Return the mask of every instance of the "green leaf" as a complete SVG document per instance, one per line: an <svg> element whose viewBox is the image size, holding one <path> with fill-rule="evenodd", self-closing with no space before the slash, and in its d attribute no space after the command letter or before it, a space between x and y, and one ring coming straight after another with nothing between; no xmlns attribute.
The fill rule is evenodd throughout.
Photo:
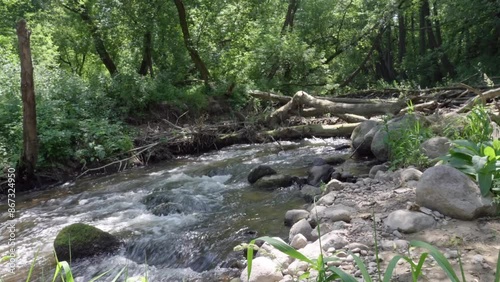
<svg viewBox="0 0 500 282"><path fill-rule="evenodd" d="M499 251L497 260L496 273L495 278L495 282L500 282L500 251Z"/></svg>
<svg viewBox="0 0 500 282"><path fill-rule="evenodd" d="M62 261L57 264L64 270L65 278L66 279L62 281L70 282L74 282L74 281L71 269L67 261Z"/></svg>
<svg viewBox="0 0 500 282"><path fill-rule="evenodd" d="M492 186L493 176L491 173L478 173L477 175L478 179L479 187L483 196L487 196L489 193Z"/></svg>
<svg viewBox="0 0 500 282"><path fill-rule="evenodd" d="M492 147L488 146L484 148L483 153L484 155L488 157L488 161L492 161L496 159L496 155L495 151Z"/></svg>
<svg viewBox="0 0 500 282"><path fill-rule="evenodd" d="M453 268L449 262L439 250L435 247L427 243L420 241L411 241L410 244L411 246L420 247L428 250L430 255L433 257L452 282L460 282L460 281L453 269Z"/></svg>
<svg viewBox="0 0 500 282"><path fill-rule="evenodd" d="M357 280L352 276L348 274L342 270L336 267L329 267L328 269L334 273L337 274L341 281L346 282L357 282ZM330 280L331 275L330 277L328 277L327 281L334 281L332 280L334 279Z"/></svg>
<svg viewBox="0 0 500 282"><path fill-rule="evenodd" d="M312 265L316 264L310 259L306 257L301 253L296 250L292 247L281 240L266 236L255 239L257 240L262 240L266 242L283 253L291 257L308 263Z"/></svg>
<svg viewBox="0 0 500 282"><path fill-rule="evenodd" d="M472 162L474 169L478 172L482 170L485 166L487 163L487 157L475 156L472 157Z"/></svg>
<svg viewBox="0 0 500 282"><path fill-rule="evenodd" d="M403 256L401 255L395 255L390 261L384 274L383 281L384 282L390 282L392 277L392 274L399 260L403 258Z"/></svg>

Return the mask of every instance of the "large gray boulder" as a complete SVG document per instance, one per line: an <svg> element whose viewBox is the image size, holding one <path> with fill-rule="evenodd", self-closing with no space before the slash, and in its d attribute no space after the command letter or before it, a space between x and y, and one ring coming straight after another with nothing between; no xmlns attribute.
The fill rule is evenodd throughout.
<svg viewBox="0 0 500 282"><path fill-rule="evenodd" d="M449 150L451 146L451 142L448 138L444 137L434 137L427 140L421 144L420 149L421 152L430 159L434 159L445 155L448 154Z"/></svg>
<svg viewBox="0 0 500 282"><path fill-rule="evenodd" d="M275 174L273 175L265 176L256 181L253 185L253 187L261 189L269 190L276 189L282 187L287 187L293 184L293 182L294 178L288 175Z"/></svg>
<svg viewBox="0 0 500 282"><path fill-rule="evenodd" d="M482 197L479 187L472 179L453 167L442 165L429 168L425 171L418 182L416 190L416 201L419 205L439 212L444 215L459 219L471 220L483 215L495 215L496 209L490 197Z"/></svg>
<svg viewBox="0 0 500 282"><path fill-rule="evenodd" d="M253 260L251 276L248 280L248 268L246 267L242 272L240 277L241 281L247 282L276 282L280 281L283 277L283 275L279 269L279 266L272 260L266 257L258 257Z"/></svg>
<svg viewBox="0 0 500 282"><path fill-rule="evenodd" d="M427 215L423 213L406 210L398 210L389 214L385 221L387 227L392 230L397 230L406 233L412 233L420 231L435 226L436 222L432 216Z"/></svg>
<svg viewBox="0 0 500 282"><path fill-rule="evenodd" d="M366 120L358 125L353 131L351 135L352 145L353 149L356 150L356 153L362 156L372 156L371 147L371 141L372 135L366 138L367 133L374 128L378 126L379 122L372 120Z"/></svg>
<svg viewBox="0 0 500 282"><path fill-rule="evenodd" d="M426 126L430 123L425 117L417 114L408 114L403 116L395 118L391 120L385 125L380 128L375 134L371 143L371 150L374 156L380 161L387 161L389 154L389 144L388 142L390 134L398 135L398 131L405 130L406 128L415 126L416 122L420 122L422 126Z"/></svg>
<svg viewBox="0 0 500 282"><path fill-rule="evenodd" d="M277 172L269 166L267 165L259 165L251 170L247 178L249 183L252 184L256 182L261 178L265 176L267 176L277 174Z"/></svg>

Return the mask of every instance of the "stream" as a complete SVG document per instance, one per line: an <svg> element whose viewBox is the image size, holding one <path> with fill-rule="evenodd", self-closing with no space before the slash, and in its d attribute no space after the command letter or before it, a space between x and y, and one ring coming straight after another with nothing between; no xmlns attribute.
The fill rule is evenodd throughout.
<svg viewBox="0 0 500 282"><path fill-rule="evenodd" d="M287 142L244 145L236 145L201 155L180 157L175 160L105 176L92 176L48 190L16 195L17 218L13 220L16 226L17 267L15 276L4 267L0 267L0 277L5 281L25 281L31 264L38 251L37 259L32 281L51 281L54 269L53 242L58 232L67 225L80 222L89 224L115 235L125 243L114 255L104 255L72 262L71 265L76 281L87 281L103 272L110 271L107 278L98 281L110 281L124 267L129 277L147 275L149 281L222 281L231 274L231 267L242 255L232 250L237 244L265 235L287 238L288 230L283 224L284 215L287 210L301 207L305 204L292 187L268 191L256 190L249 185L246 179L251 169L259 164L268 164L280 173L304 177L314 158L346 153L346 150L336 151L333 146L349 143L344 139L306 139L299 142ZM145 203L145 198L155 192L160 192L182 207L182 212L160 216L154 215ZM7 218L7 205L2 201L0 218L0 258L9 252L7 224L13 222Z"/></svg>

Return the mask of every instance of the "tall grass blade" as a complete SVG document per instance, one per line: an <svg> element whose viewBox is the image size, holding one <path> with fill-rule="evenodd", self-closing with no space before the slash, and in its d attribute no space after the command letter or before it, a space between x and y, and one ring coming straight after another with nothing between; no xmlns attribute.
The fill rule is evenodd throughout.
<svg viewBox="0 0 500 282"><path fill-rule="evenodd" d="M251 275L252 266L253 262L253 250L254 252L253 246L255 245L255 241L257 240L253 240L249 243L249 247L247 249L247 280L249 280Z"/></svg>
<svg viewBox="0 0 500 282"><path fill-rule="evenodd" d="M40 247L35 254L34 258L29 270L28 275L26 282L29 282L31 278L32 273L40 250Z"/></svg>
<svg viewBox="0 0 500 282"><path fill-rule="evenodd" d="M358 282L355 278L345 272L339 268L335 267L333 267L327 268L334 273L344 282ZM326 280L328 281L332 281L332 280ZM332 277L331 275L329 278L330 279L330 277Z"/></svg>
<svg viewBox="0 0 500 282"><path fill-rule="evenodd" d="M458 252L458 260L461 274L462 278L462 281L466 281L463 265L461 258L461 254L459 250Z"/></svg>
<svg viewBox="0 0 500 282"><path fill-rule="evenodd" d="M58 263L64 271L65 276L65 280L64 278L63 281L70 282L74 282L74 280L71 269L68 263L69 262L63 261Z"/></svg>
<svg viewBox="0 0 500 282"><path fill-rule="evenodd" d="M118 281L119 278L125 270L126 268L127 267L123 267L117 275L113 278L112 282L114 282Z"/></svg>
<svg viewBox="0 0 500 282"><path fill-rule="evenodd" d="M418 264L412 269L412 276L414 281L417 281L419 277L421 274L423 265L425 261L428 256L428 253L423 253L420 257Z"/></svg>
<svg viewBox="0 0 500 282"><path fill-rule="evenodd" d="M112 269L109 270L95 277L90 280L89 281L89 282L93 282L99 279L109 273Z"/></svg>
<svg viewBox="0 0 500 282"><path fill-rule="evenodd" d="M498 256L497 260L496 273L495 278L495 282L500 282L500 250Z"/></svg>
<svg viewBox="0 0 500 282"><path fill-rule="evenodd" d="M410 245L417 247L420 247L428 250L430 255L433 256L436 261L447 275L449 279L453 282L461 282L449 262L439 250L433 246L427 243L420 241L412 241L411 240Z"/></svg>
<svg viewBox="0 0 500 282"><path fill-rule="evenodd" d="M353 258L358 267L362 274L362 276L365 282L371 282L372 280L366 267L364 263L358 256L353 254L354 253L349 252L349 253Z"/></svg>
<svg viewBox="0 0 500 282"><path fill-rule="evenodd" d="M387 267L384 275L383 280L378 280L381 281L386 282L390 282L392 277L392 274L397 264L400 259L405 258L401 255L397 255L391 259Z"/></svg>

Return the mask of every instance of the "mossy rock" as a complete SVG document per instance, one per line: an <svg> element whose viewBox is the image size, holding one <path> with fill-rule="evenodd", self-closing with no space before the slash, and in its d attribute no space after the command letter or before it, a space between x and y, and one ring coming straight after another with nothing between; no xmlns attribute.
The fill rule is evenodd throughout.
<svg viewBox="0 0 500 282"><path fill-rule="evenodd" d="M70 252L69 248L71 245L71 259L75 259L89 257L104 253L110 253L116 250L120 245L120 241L114 236L95 227L81 223L76 223L63 228L58 234L54 242L54 248L59 261L70 261Z"/></svg>

